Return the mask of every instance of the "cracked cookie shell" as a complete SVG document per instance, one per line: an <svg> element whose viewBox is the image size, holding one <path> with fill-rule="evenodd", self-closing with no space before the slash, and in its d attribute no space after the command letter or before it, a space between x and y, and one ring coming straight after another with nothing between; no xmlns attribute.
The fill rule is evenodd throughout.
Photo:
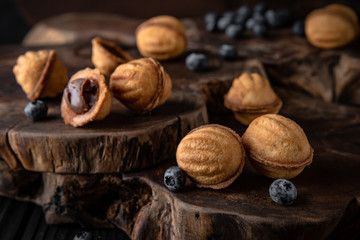
<svg viewBox="0 0 360 240"><path fill-rule="evenodd" d="M61 114L66 124L69 124L75 127L79 127L84 125L89 122L105 118L110 112L112 103L111 94L107 87L105 78L98 69L94 69L86 68L86 69L79 71L72 76L64 90L61 105Z"/></svg>
<svg viewBox="0 0 360 240"><path fill-rule="evenodd" d="M254 119L246 130L242 137L243 142L245 149L248 154L249 160L253 167L262 174L270 178L280 178L289 179L294 177L301 173L305 167L311 164L313 156L313 150L309 143L306 135L301 127L291 119L275 114L267 114Z"/></svg>
<svg viewBox="0 0 360 240"><path fill-rule="evenodd" d="M273 90L268 79L265 78L256 73L244 73L237 78L235 78L230 89L224 97L224 103L225 107L229 109L233 112L236 119L243 124L247 125L254 119L262 115L270 113L278 113L282 105L282 101L276 94Z"/></svg>
<svg viewBox="0 0 360 240"><path fill-rule="evenodd" d="M333 4L314 10L308 14L305 20L305 30L306 36L308 40L312 45L320 48L329 49L343 46L351 42L357 35L359 31L358 20L357 14L349 7L341 4Z"/></svg>
<svg viewBox="0 0 360 240"><path fill-rule="evenodd" d="M13 72L16 78L17 83L21 86L23 90L26 94L28 99L33 101L39 98L54 97L61 94L68 80L66 69L57 57L55 50L41 50L37 51L29 51L18 57L17 62L13 69Z"/></svg>
<svg viewBox="0 0 360 240"><path fill-rule="evenodd" d="M99 69L101 73L108 77L110 76L112 72L116 69L117 66L123 63L133 60L133 58L126 52L119 47L114 43L110 41L105 40L100 37L96 37L91 40L92 46L92 55L91 59L94 66Z"/></svg>
<svg viewBox="0 0 360 240"><path fill-rule="evenodd" d="M172 85L171 79L159 62L157 60L150 58L141 58L118 66L110 77L110 89L114 97L116 98L129 109L139 114L144 114L152 110L165 102L171 93Z"/></svg>
<svg viewBox="0 0 360 240"><path fill-rule="evenodd" d="M213 124L209 124L198 127L189 132L180 142L177 148L176 157L178 165L197 186L206 188L219 189L225 188L235 181L235 180L242 172L245 162L245 150L244 150L241 138L236 132L231 129L221 125Z"/></svg>
<svg viewBox="0 0 360 240"><path fill-rule="evenodd" d="M136 39L137 47L143 57L150 57L154 58L158 60L164 60L177 57L184 52L187 46L187 39L185 27L183 25L180 20L172 16L163 15L154 17L140 24L136 30Z"/></svg>

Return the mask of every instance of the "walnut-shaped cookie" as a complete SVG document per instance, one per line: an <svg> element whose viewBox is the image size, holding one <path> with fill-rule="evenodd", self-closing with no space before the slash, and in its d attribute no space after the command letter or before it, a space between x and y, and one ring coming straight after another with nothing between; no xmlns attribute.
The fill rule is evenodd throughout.
<svg viewBox="0 0 360 240"><path fill-rule="evenodd" d="M94 69L86 68L86 69L79 71L72 76L64 90L61 105L61 114L66 124L69 124L75 127L79 127L84 125L89 122L105 118L110 112L112 103L111 94L106 84L105 78L98 69Z"/></svg>
<svg viewBox="0 0 360 240"><path fill-rule="evenodd" d="M245 163L245 151L240 136L233 130L224 126L216 124L211 124L207 125L204 125L192 130L182 139L177 148L176 158L179 168L183 170L191 180L194 183L199 187L202 187L216 189L221 189L226 187L233 183L237 177L241 174Z"/></svg>
<svg viewBox="0 0 360 240"><path fill-rule="evenodd" d="M343 46L351 42L357 35L359 31L358 18L356 13L351 8L341 4L332 4L322 8L314 10L308 14L305 20L305 33L308 40L311 44L317 47L327 49L339 47Z"/></svg>
<svg viewBox="0 0 360 240"><path fill-rule="evenodd" d="M23 90L26 94L28 99L33 101L39 98L54 97L61 94L68 80L66 69L57 57L55 50L41 50L37 51L29 51L18 57L16 65L13 68L13 72L16 78L17 83L21 86Z"/></svg>
<svg viewBox="0 0 360 240"><path fill-rule="evenodd" d="M244 73L234 80L231 87L228 92L224 97L224 103L225 107L233 111L235 118L244 125L248 125L252 120L264 114L273 113L278 113L282 105L282 101L276 94L273 90L268 79L265 78L256 73Z"/></svg>
<svg viewBox="0 0 360 240"><path fill-rule="evenodd" d="M171 93L172 83L170 76L166 72L161 64L157 60L150 58L141 58L118 66L110 77L110 89L114 97L116 98L129 109L139 114L144 114L152 110L165 102Z"/></svg>
<svg viewBox="0 0 360 240"><path fill-rule="evenodd" d="M309 165L312 161L313 155L313 150L309 143L306 135L301 127L297 123L290 119L276 114L266 114L253 120L243 135L242 138L245 149L248 154L249 160L253 167L265 176L276 179L280 178L289 179L294 177L301 173L305 167Z"/></svg>
<svg viewBox="0 0 360 240"><path fill-rule="evenodd" d="M100 37L96 37L92 39L92 55L91 59L94 66L99 69L101 73L108 77L110 76L117 66L123 63L133 60L131 56L114 43L110 41L105 40Z"/></svg>
<svg viewBox="0 0 360 240"><path fill-rule="evenodd" d="M144 57L150 57L154 58L158 60L164 60L177 57L184 52L187 46L187 40L186 31L184 26L181 21L172 16L162 15L155 17L151 18L140 25L138 27L136 30L136 41L138 49Z"/></svg>

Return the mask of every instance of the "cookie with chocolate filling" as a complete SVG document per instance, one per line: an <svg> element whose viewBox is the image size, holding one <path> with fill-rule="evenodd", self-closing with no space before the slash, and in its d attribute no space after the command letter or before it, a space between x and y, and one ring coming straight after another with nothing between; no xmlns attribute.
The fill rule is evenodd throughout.
<svg viewBox="0 0 360 240"><path fill-rule="evenodd" d="M70 79L65 89L64 89L61 106L61 113L65 123L77 127L82 126L89 122L105 118L110 112L112 101L110 92L106 84L105 78L98 69L93 69L87 68L74 74Z"/></svg>

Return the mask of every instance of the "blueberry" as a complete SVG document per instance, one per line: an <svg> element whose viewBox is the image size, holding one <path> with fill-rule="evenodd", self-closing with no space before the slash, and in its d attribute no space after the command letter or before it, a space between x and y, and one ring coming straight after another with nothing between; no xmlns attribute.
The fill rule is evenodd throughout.
<svg viewBox="0 0 360 240"><path fill-rule="evenodd" d="M232 21L233 19L234 18L236 13L233 11L226 11L223 15L223 17L230 18Z"/></svg>
<svg viewBox="0 0 360 240"><path fill-rule="evenodd" d="M231 24L226 28L225 33L229 38L238 38L242 35L243 31L243 27L241 25L235 24Z"/></svg>
<svg viewBox="0 0 360 240"><path fill-rule="evenodd" d="M266 19L263 15L255 14L252 18L254 19L257 24L259 24L266 25L267 23Z"/></svg>
<svg viewBox="0 0 360 240"><path fill-rule="evenodd" d="M247 5L242 5L236 12L236 14L242 16L245 20L249 18L252 14L252 12L251 8Z"/></svg>
<svg viewBox="0 0 360 240"><path fill-rule="evenodd" d="M220 15L218 12L212 11L207 13L206 13L204 17L204 21L206 25L208 23L211 22L215 22L219 19Z"/></svg>
<svg viewBox="0 0 360 240"><path fill-rule="evenodd" d="M254 7L254 12L262 14L264 14L268 8L268 5L264 2L261 2L257 3Z"/></svg>
<svg viewBox="0 0 360 240"><path fill-rule="evenodd" d="M265 17L269 26L273 27L271 28L276 28L280 26L281 26L280 18L279 18L274 10L270 9L271 10L267 10L265 14Z"/></svg>
<svg viewBox="0 0 360 240"><path fill-rule="evenodd" d="M248 18L246 18L241 15L236 14L232 22L235 24L242 25L244 25L247 19Z"/></svg>
<svg viewBox="0 0 360 240"><path fill-rule="evenodd" d="M296 200L297 196L297 190L294 184L288 180L284 179L277 179L270 185L269 192L270 196L274 202L275 202L281 205L291 205Z"/></svg>
<svg viewBox="0 0 360 240"><path fill-rule="evenodd" d="M266 19L269 25L273 28L280 28L284 27L289 26L292 17L290 11L287 9L280 9L282 10L273 11L275 10L270 10L266 11L265 16Z"/></svg>
<svg viewBox="0 0 360 240"><path fill-rule="evenodd" d="M252 16L250 17L255 18L264 18L265 20L265 18L264 14L262 14L258 12L253 12Z"/></svg>
<svg viewBox="0 0 360 240"><path fill-rule="evenodd" d="M172 166L167 169L164 174L164 183L167 188L171 191L178 191L182 189L185 185L186 181L186 176L184 172L177 166Z"/></svg>
<svg viewBox="0 0 360 240"><path fill-rule="evenodd" d="M268 28L263 24L255 24L252 29L253 34L257 37L263 37L267 36L268 32Z"/></svg>
<svg viewBox="0 0 360 240"><path fill-rule="evenodd" d="M188 55L185 60L186 67L190 70L195 71L202 71L206 69L208 65L208 61L206 55L201 53L192 53Z"/></svg>
<svg viewBox="0 0 360 240"><path fill-rule="evenodd" d="M216 31L217 29L217 22L220 16L219 13L212 11L213 12L208 12L204 17L205 27L207 31L212 32Z"/></svg>
<svg viewBox="0 0 360 240"><path fill-rule="evenodd" d="M24 111L26 117L34 121L37 121L45 118L47 114L48 109L47 106L44 101L40 100L36 100L32 102L30 102L25 106Z"/></svg>
<svg viewBox="0 0 360 240"><path fill-rule="evenodd" d="M221 17L217 22L217 29L220 31L225 31L226 27L230 25L231 24L233 19L229 17Z"/></svg>
<svg viewBox="0 0 360 240"><path fill-rule="evenodd" d="M219 57L225 60L235 60L237 57L237 50L235 46L233 45L228 44L224 44L219 47L218 52Z"/></svg>
<svg viewBox="0 0 360 240"><path fill-rule="evenodd" d="M215 32L217 29L217 22L215 21L211 22L213 21L210 21L206 23L205 26L206 30L210 32Z"/></svg>
<svg viewBox="0 0 360 240"><path fill-rule="evenodd" d="M292 29L293 33L298 36L304 37L305 35L304 25L304 21L302 20L298 20L293 24Z"/></svg>
<svg viewBox="0 0 360 240"><path fill-rule="evenodd" d="M252 31L253 26L257 23L256 22L254 18L251 18L247 20L245 25L246 29Z"/></svg>
<svg viewBox="0 0 360 240"><path fill-rule="evenodd" d="M92 234L90 232L82 231L84 232L80 232L74 236L73 240L91 240L92 238Z"/></svg>
<svg viewBox="0 0 360 240"><path fill-rule="evenodd" d="M248 19L245 26L247 30L248 30L252 31L254 26L257 25L264 25L265 27L266 23L266 20L264 16L258 15L256 16L254 16Z"/></svg>

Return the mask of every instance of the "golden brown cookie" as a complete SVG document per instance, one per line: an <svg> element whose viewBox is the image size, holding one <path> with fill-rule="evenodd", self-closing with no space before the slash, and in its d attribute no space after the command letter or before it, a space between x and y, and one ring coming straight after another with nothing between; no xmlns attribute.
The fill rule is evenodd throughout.
<svg viewBox="0 0 360 240"><path fill-rule="evenodd" d="M317 47L327 49L339 47L343 46L354 40L357 35L359 31L358 20L356 13L350 8L344 5L340 4L332 4L323 8L317 9L313 11L308 14L305 20L305 30L306 36L309 42L313 45Z"/></svg>
<svg viewBox="0 0 360 240"><path fill-rule="evenodd" d="M75 127L80 127L91 121L100 120L106 117L110 112L112 101L110 92L107 87L105 78L98 69L93 69L87 68L77 72L71 77L65 89L64 89L61 106L61 114L66 124L69 124Z"/></svg>
<svg viewBox="0 0 360 240"><path fill-rule="evenodd" d="M264 114L271 113L278 113L282 105L282 100L276 95L271 86L269 81L265 78L256 73L244 73L234 80L231 87L228 92L224 97L224 103L225 107L233 111L235 118L244 125L247 125L255 118Z"/></svg>
<svg viewBox="0 0 360 240"><path fill-rule="evenodd" d="M313 155L313 151L303 130L299 125L292 120L283 116L274 114L266 114L253 120L243 135L242 140L252 166L262 174L270 178L282 178L289 179L294 177L301 173L305 167L312 162Z"/></svg>
<svg viewBox="0 0 360 240"><path fill-rule="evenodd" d="M245 153L240 136L233 130L224 126L215 124L210 124L208 125L204 125L191 131L182 139L177 148L176 157L178 165L198 187L202 187L216 189L221 189L230 185L241 174L245 161Z"/></svg>
<svg viewBox="0 0 360 240"><path fill-rule="evenodd" d="M92 55L91 60L95 67L100 70L101 73L108 77L110 76L117 66L123 63L133 60L133 58L126 52L119 47L114 43L110 41L105 40L100 37L96 37L92 39Z"/></svg>
<svg viewBox="0 0 360 240"><path fill-rule="evenodd" d="M18 57L17 62L13 69L16 80L26 94L28 99L32 101L39 98L54 97L61 94L68 80L66 69L56 56L56 52L53 50L41 50L39 51L29 51Z"/></svg>
<svg viewBox="0 0 360 240"><path fill-rule="evenodd" d="M110 78L110 89L114 96L129 109L137 113L142 114L149 112L166 101L170 94L171 93L172 85L171 79L159 62L151 58L143 58L128 62L117 67Z"/></svg>
<svg viewBox="0 0 360 240"><path fill-rule="evenodd" d="M170 16L162 15L150 19L141 24L136 30L136 35L137 47L141 54L145 57L150 57L154 58L158 60L164 60L177 57L184 52L187 46L187 39L185 27L183 25L177 18Z"/></svg>

